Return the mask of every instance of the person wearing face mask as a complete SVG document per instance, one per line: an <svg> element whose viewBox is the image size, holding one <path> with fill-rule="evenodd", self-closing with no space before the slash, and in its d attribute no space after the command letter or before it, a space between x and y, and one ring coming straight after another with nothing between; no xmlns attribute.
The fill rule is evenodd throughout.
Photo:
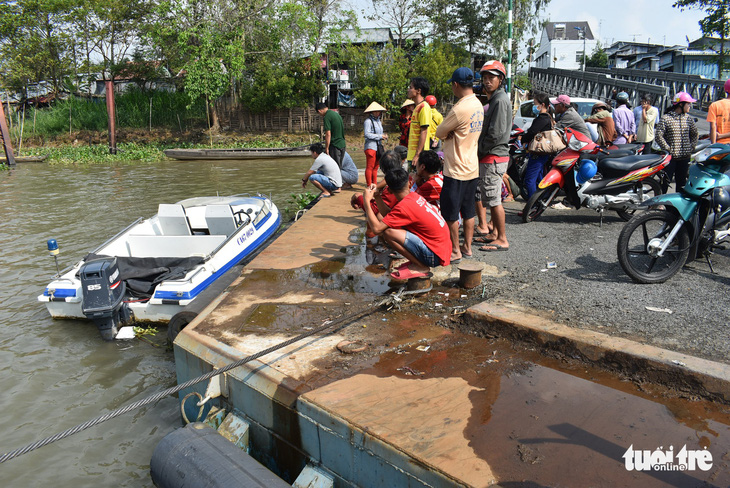
<svg viewBox="0 0 730 488"><path fill-rule="evenodd" d="M687 180L690 159L698 140L698 131L693 119L688 113L695 100L687 92L678 92L673 99L671 107L664 114L656 125L655 130L655 140L661 149L671 155L671 161L665 169L668 178L662 182L662 192L667 193L668 183L674 175L676 184L675 191L679 192Z"/></svg>
<svg viewBox="0 0 730 488"><path fill-rule="evenodd" d="M553 123L550 99L546 93L538 92L533 93L533 113L536 117L529 128L526 133L522 135L522 144L527 147L537 134L552 129ZM530 153L524 176L524 183L528 198L536 192L538 179L542 177L543 169L550 155L542 153Z"/></svg>

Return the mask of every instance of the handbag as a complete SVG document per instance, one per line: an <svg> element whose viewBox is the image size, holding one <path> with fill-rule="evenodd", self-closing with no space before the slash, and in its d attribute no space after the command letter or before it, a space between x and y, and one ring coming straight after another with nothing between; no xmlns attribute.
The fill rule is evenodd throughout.
<svg viewBox="0 0 730 488"><path fill-rule="evenodd" d="M547 154L556 153L566 148L567 146L562 131L558 129L550 129L536 134L532 141L529 144L527 150L533 153Z"/></svg>
<svg viewBox="0 0 730 488"><path fill-rule="evenodd" d="M377 143L376 156L376 162L379 161L385 152L384 145L383 147L382 141L378 141Z"/></svg>

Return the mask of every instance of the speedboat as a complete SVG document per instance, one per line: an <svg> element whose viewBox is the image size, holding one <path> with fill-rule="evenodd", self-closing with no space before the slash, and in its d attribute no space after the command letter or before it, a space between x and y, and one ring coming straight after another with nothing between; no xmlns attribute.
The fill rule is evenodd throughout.
<svg viewBox="0 0 730 488"><path fill-rule="evenodd" d="M45 304L52 318L87 319L94 321L105 340L133 337L131 324L144 322L157 323L170 322L197 298L198 309L200 300L213 301L210 292L216 282L235 266L258 249L275 233L281 222L279 210L270 199L262 195L235 195L191 198L172 204L160 204L156 215L148 219L140 218L72 266L58 273L37 299ZM49 249L53 255L52 243L50 239Z"/></svg>

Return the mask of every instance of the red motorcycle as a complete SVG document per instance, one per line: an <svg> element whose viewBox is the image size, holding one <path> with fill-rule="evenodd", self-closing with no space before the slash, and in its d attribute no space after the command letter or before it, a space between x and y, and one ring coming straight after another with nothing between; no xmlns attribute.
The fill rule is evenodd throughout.
<svg viewBox="0 0 730 488"><path fill-rule="evenodd" d="M576 208L587 207L598 211L602 218L604 210L615 210L621 218L628 221L641 203L662 193L659 182L652 177L664 169L670 162L671 156L663 154L635 155L615 157L580 133L566 127L564 135L567 147L554 157L551 164L552 168L539 183L538 189L528 201L522 213L523 221L527 223L537 219L553 202L561 189L565 195L564 203ZM599 153L603 153L601 157L597 157Z"/></svg>

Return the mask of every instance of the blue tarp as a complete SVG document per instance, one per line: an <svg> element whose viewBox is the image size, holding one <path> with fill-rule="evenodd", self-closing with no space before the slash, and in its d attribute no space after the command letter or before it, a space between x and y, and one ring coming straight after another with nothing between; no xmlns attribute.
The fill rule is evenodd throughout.
<svg viewBox="0 0 730 488"><path fill-rule="evenodd" d="M338 90L338 106L353 107L355 107L355 99L353 95L349 95L345 94Z"/></svg>

